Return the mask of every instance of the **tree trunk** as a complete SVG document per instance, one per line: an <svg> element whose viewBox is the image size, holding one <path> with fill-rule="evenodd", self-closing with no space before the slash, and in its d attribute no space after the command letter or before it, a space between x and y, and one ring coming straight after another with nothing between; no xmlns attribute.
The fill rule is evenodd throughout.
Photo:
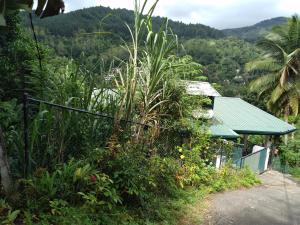
<svg viewBox="0 0 300 225"><path fill-rule="evenodd" d="M1 127L0 128L0 166L1 184L5 192L5 193L9 193L11 190L12 183L10 175L9 166L7 158L7 154L5 148L4 139Z"/></svg>

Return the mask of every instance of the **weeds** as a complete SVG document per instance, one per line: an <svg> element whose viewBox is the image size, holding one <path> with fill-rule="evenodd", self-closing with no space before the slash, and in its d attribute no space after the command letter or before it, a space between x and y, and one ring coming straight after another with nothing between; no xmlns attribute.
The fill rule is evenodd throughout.
<svg viewBox="0 0 300 225"><path fill-rule="evenodd" d="M215 153L211 147L211 142L206 130L206 121L192 117L193 108L212 103L208 98L185 96L181 78L187 76L193 77L200 72L201 66L192 62L189 57L179 58L176 54L178 43L177 37L169 30L167 20L159 30L153 30L151 16L158 1L151 5L148 13L144 16L147 0L142 6L136 0L135 9L135 26L131 29L127 24L132 40L132 44L123 44L129 55L129 60L119 62L118 66L96 75L77 62L61 58L50 59L46 52L44 57L48 60L42 73L38 71L34 62L29 61L30 75L25 77L28 85L28 91L33 97L68 106L115 116L113 121L50 107L44 104L30 104L29 110L30 124L30 175L27 179L22 178L23 162L22 127L19 122L21 118L20 108L17 101L0 102L1 111L0 122L5 128L5 136L9 151L9 157L15 180L16 193L8 199L9 204L5 202L0 210L0 218L6 225L20 222L30 224L152 224L160 223L173 225L187 203L191 202L191 196L203 196L207 191L212 192L253 185L259 182L248 169L237 171L227 166L218 171L212 165ZM187 68L193 68L192 72L179 73ZM136 121L123 124L124 120Z"/></svg>

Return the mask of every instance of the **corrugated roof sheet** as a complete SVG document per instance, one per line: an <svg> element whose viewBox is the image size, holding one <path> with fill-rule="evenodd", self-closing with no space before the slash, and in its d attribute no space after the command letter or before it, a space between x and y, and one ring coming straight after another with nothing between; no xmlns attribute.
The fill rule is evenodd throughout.
<svg viewBox="0 0 300 225"><path fill-rule="evenodd" d="M224 125L225 125L239 134L255 134L276 135L280 135L289 133L295 131L296 129L295 127L285 122L262 110L254 106L239 98L225 97L216 97L214 101L214 115L217 120L222 121Z"/></svg>
<svg viewBox="0 0 300 225"><path fill-rule="evenodd" d="M184 81L184 82L186 86L186 90L187 94L192 95L199 95L212 97L221 96L212 86L211 84L207 82L193 81Z"/></svg>
<svg viewBox="0 0 300 225"><path fill-rule="evenodd" d="M218 124L210 126L210 130L212 137L227 138L229 139L234 138L238 138L239 136L238 134L231 129L224 125L220 124Z"/></svg>

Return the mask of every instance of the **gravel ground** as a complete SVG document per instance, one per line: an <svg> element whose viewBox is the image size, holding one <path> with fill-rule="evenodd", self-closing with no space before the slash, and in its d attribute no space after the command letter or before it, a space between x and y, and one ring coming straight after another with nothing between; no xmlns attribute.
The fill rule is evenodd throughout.
<svg viewBox="0 0 300 225"><path fill-rule="evenodd" d="M300 225L300 185L292 180L287 176L275 171L269 171L259 176L263 183L262 185L257 187L216 194L209 199L210 205L210 212L207 216L205 224L208 225Z"/></svg>

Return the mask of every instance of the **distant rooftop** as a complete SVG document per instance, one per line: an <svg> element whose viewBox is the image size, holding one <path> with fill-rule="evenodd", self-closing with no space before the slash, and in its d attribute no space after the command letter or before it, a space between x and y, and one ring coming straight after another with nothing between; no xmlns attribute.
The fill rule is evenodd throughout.
<svg viewBox="0 0 300 225"><path fill-rule="evenodd" d="M221 96L212 86L211 84L207 82L195 81L184 81L184 82L186 86L186 90L187 94L192 95L199 95L203 96L216 97Z"/></svg>

